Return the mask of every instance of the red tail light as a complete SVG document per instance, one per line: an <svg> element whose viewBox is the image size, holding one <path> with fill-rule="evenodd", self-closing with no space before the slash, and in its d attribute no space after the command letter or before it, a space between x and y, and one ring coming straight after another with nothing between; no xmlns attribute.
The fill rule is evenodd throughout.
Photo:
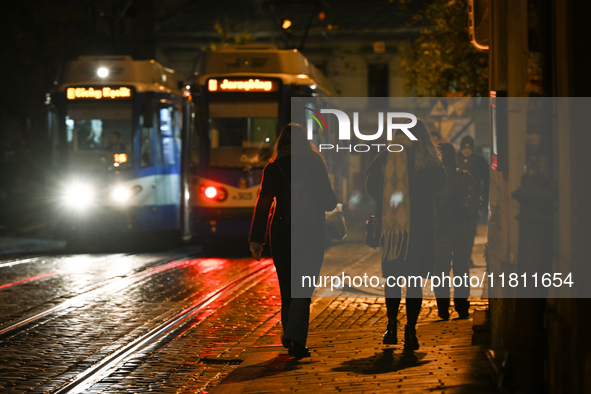
<svg viewBox="0 0 591 394"><path fill-rule="evenodd" d="M207 187L206 187L204 191L205 196L212 199L216 197L218 193L217 189L215 187L211 186Z"/></svg>
<svg viewBox="0 0 591 394"><path fill-rule="evenodd" d="M205 198L209 200L220 201L224 201L227 197L227 192L223 187L219 187L208 185L202 185L201 188L201 193Z"/></svg>

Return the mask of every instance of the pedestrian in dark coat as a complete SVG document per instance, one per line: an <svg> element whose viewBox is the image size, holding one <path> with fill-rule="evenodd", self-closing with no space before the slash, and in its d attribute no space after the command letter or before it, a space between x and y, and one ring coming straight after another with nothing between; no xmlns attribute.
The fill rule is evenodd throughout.
<svg viewBox="0 0 591 394"><path fill-rule="evenodd" d="M436 194L437 230L437 249L435 274L444 278L450 275L453 260L453 276L467 277L469 273L469 264L473 238L471 228L472 215L477 215L476 208L465 208L465 202L469 188L475 192L480 193L478 186L468 171L462 170L457 167L455 149L451 143L441 143L442 161L448 175L448 182L444 189ZM451 278L442 280L441 286L435 288L439 317L445 320L449 319L450 292ZM454 287L454 307L460 318L469 318L469 304L468 300L470 289L467 283L466 286Z"/></svg>
<svg viewBox="0 0 591 394"><path fill-rule="evenodd" d="M380 246L382 258L382 272L384 277L415 276L426 278L429 273L434 271L436 247L435 192L443 189L448 178L441 163L440 154L431 141L430 136L423 122L419 120L412 132L419 141L412 141L398 130L392 143L401 145L405 148L399 153L383 151L374 160L367 169L367 192L377 203L376 217L380 219L381 231ZM415 327L422 304L422 290L421 283L412 284L407 282L406 304L407 314L407 325L405 329L405 338L404 351L411 352L419 348ZM397 344L397 316L401 298L401 288L397 286L389 286L387 280L385 292L388 320L387 330L383 338L383 344Z"/></svg>
<svg viewBox="0 0 591 394"><path fill-rule="evenodd" d="M471 136L466 136L462 138L460 145L460 150L457 154L457 166L462 170L468 171L471 175L480 189L482 201L481 207L487 209L488 205L489 185L490 174L489 171L489 165L484 157L474 153L475 141ZM477 218L471 222L472 224L471 228L473 234L471 248L472 250L474 243L474 239L477 230L478 218ZM471 258L470 260L470 265L473 265Z"/></svg>
<svg viewBox="0 0 591 394"><path fill-rule="evenodd" d="M326 165L321 155L315 151L307 139L305 130L297 124L285 126L277 140L274 158L263 170L263 176L250 231L250 248L254 257L260 259L270 211L274 201L276 205L272 215L270 230L270 247L279 282L282 306L281 311L281 319L284 332L282 340L283 346L289 349L289 354L297 358L311 356L306 346L311 298L314 288L303 288L302 276L318 277L324 256L325 211L331 211L336 207L337 199L329 181ZM297 191L306 195L295 196L297 201L291 202L292 194L292 185L297 185ZM292 297L292 288L297 295L303 297Z"/></svg>
<svg viewBox="0 0 591 394"><path fill-rule="evenodd" d="M488 163L484 157L475 153L475 140L470 136L466 136L462 138L460 145L460 150L457 154L457 167L470 173L474 180L481 190L481 195L485 208L488 204L489 184L490 175Z"/></svg>

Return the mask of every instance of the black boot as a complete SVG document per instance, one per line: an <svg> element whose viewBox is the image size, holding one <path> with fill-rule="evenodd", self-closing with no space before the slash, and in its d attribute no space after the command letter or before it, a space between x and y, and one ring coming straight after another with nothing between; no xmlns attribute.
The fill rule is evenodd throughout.
<svg viewBox="0 0 591 394"><path fill-rule="evenodd" d="M285 338L285 336L282 336L282 346L285 348L289 349L291 344L291 341Z"/></svg>
<svg viewBox="0 0 591 394"><path fill-rule="evenodd" d="M447 320L450 318L450 314L448 309L438 309L438 316L443 320Z"/></svg>
<svg viewBox="0 0 591 394"><path fill-rule="evenodd" d="M438 316L443 320L447 320L451 317L450 316L449 310L450 302L449 298L437 298Z"/></svg>
<svg viewBox="0 0 591 394"><path fill-rule="evenodd" d="M294 341L291 341L290 346L288 352L289 355L297 359L299 359L312 356L308 348L303 345L298 343Z"/></svg>
<svg viewBox="0 0 591 394"><path fill-rule="evenodd" d="M400 298L392 298L386 297L385 301L387 309L387 316L388 320L387 329L383 336L383 344L393 345L398 343L397 338L397 321L398 311L400 303Z"/></svg>
<svg viewBox="0 0 591 394"><path fill-rule="evenodd" d="M397 321L395 320L390 320L387 325L387 331L384 333L383 338L383 344L392 345L394 345L398 343L397 338Z"/></svg>
<svg viewBox="0 0 591 394"><path fill-rule="evenodd" d="M458 298L454 299L455 310L457 311L459 315L459 319L466 319L470 317L469 308L470 308L470 304L467 298Z"/></svg>
<svg viewBox="0 0 591 394"><path fill-rule="evenodd" d="M416 336L416 328L413 326L405 325L404 344L403 353L411 353L419 349L419 344L418 340Z"/></svg>

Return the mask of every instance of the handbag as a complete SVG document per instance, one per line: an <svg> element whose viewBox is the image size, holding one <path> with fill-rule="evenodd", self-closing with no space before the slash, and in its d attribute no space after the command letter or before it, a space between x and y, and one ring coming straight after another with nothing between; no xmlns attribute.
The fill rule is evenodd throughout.
<svg viewBox="0 0 591 394"><path fill-rule="evenodd" d="M379 246L380 234L381 232L378 218L374 215L372 215L366 220L365 231L365 244L373 248L377 248Z"/></svg>
<svg viewBox="0 0 591 394"><path fill-rule="evenodd" d="M338 203L334 210L329 212L325 212L326 235L329 239L338 240L342 240L347 234L347 229L341 203Z"/></svg>

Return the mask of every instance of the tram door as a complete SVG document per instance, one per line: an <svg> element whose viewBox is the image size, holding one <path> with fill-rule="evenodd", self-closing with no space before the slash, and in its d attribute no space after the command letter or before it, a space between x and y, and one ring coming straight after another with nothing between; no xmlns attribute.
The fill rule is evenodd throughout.
<svg viewBox="0 0 591 394"><path fill-rule="evenodd" d="M158 108L157 114L157 121L155 125L155 140L157 169L154 181L155 189L155 203L157 206L157 219L162 229L174 230L180 228L180 212L179 208L180 200L180 154L179 150L181 146L178 116L178 112L173 106L164 106Z"/></svg>
<svg viewBox="0 0 591 394"><path fill-rule="evenodd" d="M153 119L144 119L139 132L139 146L137 152L139 156L139 177L138 181L143 189L142 198L139 202L140 208L139 216L143 230L150 230L156 226L157 215L155 174L156 170ZM145 118L153 117L153 114L148 114Z"/></svg>

